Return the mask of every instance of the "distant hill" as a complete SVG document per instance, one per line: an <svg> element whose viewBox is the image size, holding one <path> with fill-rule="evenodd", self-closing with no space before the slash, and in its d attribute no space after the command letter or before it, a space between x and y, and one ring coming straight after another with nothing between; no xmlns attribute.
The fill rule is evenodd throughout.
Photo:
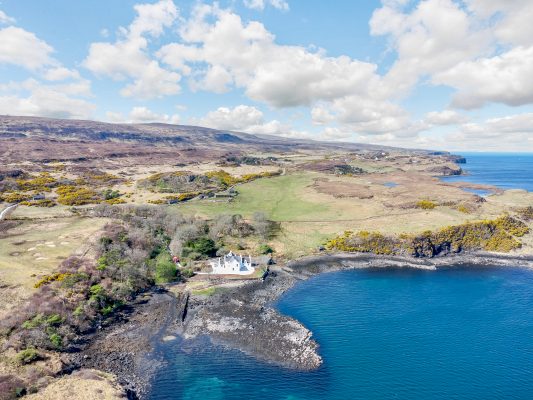
<svg viewBox="0 0 533 400"><path fill-rule="evenodd" d="M213 129L195 126L162 124L163 123L129 124L106 123L86 120L71 120L16 116L0 116L0 159L4 162L39 161L87 161L105 158L130 158L145 162L155 157L159 159L174 157L177 163L182 162L200 161L230 153L258 152L265 153L295 152L300 150L369 152L386 151L428 153L426 151L400 149L384 146L354 143L325 142L285 138L277 136L259 135Z"/></svg>

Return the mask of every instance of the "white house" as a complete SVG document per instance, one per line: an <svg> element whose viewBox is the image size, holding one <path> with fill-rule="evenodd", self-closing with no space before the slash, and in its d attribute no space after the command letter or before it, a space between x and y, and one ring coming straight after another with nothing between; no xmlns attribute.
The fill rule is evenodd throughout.
<svg viewBox="0 0 533 400"><path fill-rule="evenodd" d="M219 258L215 261L210 262L212 269L212 274L227 274L248 275L254 273L255 269L252 265L252 260L250 256L246 259L240 255L236 255L230 251L227 255Z"/></svg>

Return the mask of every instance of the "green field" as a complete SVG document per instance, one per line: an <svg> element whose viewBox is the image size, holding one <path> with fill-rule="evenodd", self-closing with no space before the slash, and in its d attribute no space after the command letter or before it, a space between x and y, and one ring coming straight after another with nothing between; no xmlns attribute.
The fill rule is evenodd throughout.
<svg viewBox="0 0 533 400"><path fill-rule="evenodd" d="M208 218L220 214L240 214L247 218L251 217L254 212L263 211L272 221L302 221L327 217L332 217L329 205L317 202L307 201L303 193L307 187L313 183L313 174L297 174L257 180L237 187L239 194L232 202L217 202L210 200L185 203L176 207L180 212L198 214Z"/></svg>
<svg viewBox="0 0 533 400"><path fill-rule="evenodd" d="M366 230L397 234L404 232L417 232L465 222L470 219L477 219L481 215L468 215L447 207L438 207L434 210L404 209L386 205L392 201L376 196L370 199L340 198L318 193L312 186L316 178L325 178L322 174L305 172L266 179L260 179L237 187L239 195L230 202L225 201L217 202L212 200L194 201L170 207L179 212L210 218L222 214L240 214L246 218L251 218L254 212L263 211L269 219L280 223L280 230L271 242L277 252L291 258L306 254L315 250L329 238L346 230ZM498 206L498 211L494 210L496 216L500 211ZM491 208L487 203L486 211Z"/></svg>

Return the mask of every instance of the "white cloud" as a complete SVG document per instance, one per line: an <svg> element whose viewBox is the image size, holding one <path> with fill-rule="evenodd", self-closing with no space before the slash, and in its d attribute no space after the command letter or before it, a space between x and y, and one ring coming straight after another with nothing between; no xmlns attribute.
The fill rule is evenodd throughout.
<svg viewBox="0 0 533 400"><path fill-rule="evenodd" d="M242 88L248 97L276 108L303 106L313 106L312 115L314 124L328 124L336 121L343 125L349 125L350 130L376 134L391 130L415 133L409 122L408 114L400 107L388 100L387 95L392 91L385 88L378 73L376 64L360 61L346 56L328 57L323 50L312 51L305 47L276 44L275 36L256 20L246 23L237 15L230 11L203 4L194 9L192 16L180 29L180 41L163 46L157 54L162 61L184 75L188 75L192 90L206 90L217 93L222 93L233 88ZM234 125L234 118L230 124L233 129L244 129ZM272 124L270 129L280 131L288 127L274 129ZM245 124L246 130L251 131L250 124ZM207 68L198 69L198 65L207 65ZM225 113L219 112L217 116L222 117ZM225 126L218 121L218 127ZM207 122L215 122L208 118Z"/></svg>
<svg viewBox="0 0 533 400"><path fill-rule="evenodd" d="M487 19L492 18L491 29L498 40L503 43L522 46L528 46L533 45L533 24L530 23L533 21L533 8L530 0L467 0L466 3L471 11L476 14L479 18Z"/></svg>
<svg viewBox="0 0 533 400"><path fill-rule="evenodd" d="M326 127L322 133L322 138L326 140L339 140L344 141L353 138L354 134L354 132L336 127Z"/></svg>
<svg viewBox="0 0 533 400"><path fill-rule="evenodd" d="M452 106L469 109L478 108L491 102L515 106L533 103L533 81L529 78L533 73L533 23L533 8L530 0L467 0L463 2L448 0L424 0L408 11L404 11L406 2L383 1L383 6L374 12L370 24L372 35L385 35L389 38L392 48L397 54L397 59L384 78L385 87L397 87L408 93L422 77L428 77L431 84L448 86L458 90L453 97Z"/></svg>
<svg viewBox="0 0 533 400"><path fill-rule="evenodd" d="M11 26L0 30L0 64L10 64L20 66L30 70L36 70L45 66L54 65L58 63L50 56L54 49L44 41L38 38L35 34L18 27Z"/></svg>
<svg viewBox="0 0 533 400"><path fill-rule="evenodd" d="M263 113L255 107L243 105L239 105L232 109L225 107L221 107L214 111L208 112L203 118L195 120L198 125L224 130L246 130L252 126L263 124Z"/></svg>
<svg viewBox="0 0 533 400"><path fill-rule="evenodd" d="M273 6L274 8L285 11L289 11L289 5L286 1L282 0L243 0L244 5L248 8L258 10L264 10L267 5Z"/></svg>
<svg viewBox="0 0 533 400"><path fill-rule="evenodd" d="M348 131L365 135L380 135L387 133L404 137L415 136L421 131L428 128L427 124L417 121L413 122L410 117L409 113L399 106L393 103L384 100L358 96L348 96L335 100L330 103L322 103L313 108L312 113L312 117L315 124L320 125L329 123L334 121L341 125L341 131Z"/></svg>
<svg viewBox="0 0 533 400"><path fill-rule="evenodd" d="M533 52L533 46L529 47L516 47L498 56L487 58L481 58L474 61L466 61L459 63L448 70L435 75L433 81L438 84L450 85L458 90L453 99L453 105L459 107L468 109L481 107L488 102L497 102L515 106L533 103Z"/></svg>
<svg viewBox="0 0 533 400"><path fill-rule="evenodd" d="M73 70L59 66L61 67L56 67L48 69L44 74L44 79L51 81L61 81L71 79L80 79L79 71Z"/></svg>
<svg viewBox="0 0 533 400"><path fill-rule="evenodd" d="M533 113L524 113L504 117L492 118L480 123L470 123L462 125L460 129L450 134L445 138L448 146L452 146L457 148L470 149L474 148L487 150L506 151L533 151Z"/></svg>
<svg viewBox="0 0 533 400"><path fill-rule="evenodd" d="M179 115L175 114L171 115L159 113L157 113L144 106L137 107L133 107L126 118L122 113L116 112L112 112L108 111L106 114L108 121L112 122L121 123L149 123L154 122L174 124L178 124L180 121Z"/></svg>
<svg viewBox="0 0 533 400"><path fill-rule="evenodd" d="M128 28L122 28L123 37L113 43L105 42L91 43L88 55L83 64L87 68L97 75L110 77L116 80L132 80L120 91L123 96L146 99L176 94L180 91L179 82L181 78L180 74L162 68L156 60L150 58L148 51L149 38L160 36L164 30L172 25L178 16L178 11L172 0L162 0L153 4L141 4L134 6L137 16Z"/></svg>
<svg viewBox="0 0 533 400"><path fill-rule="evenodd" d="M276 135L280 136L296 138L310 138L313 136L307 132L299 131L294 129L289 125L276 120L265 122L263 112L252 106L240 105L233 108L221 107L216 110L208 112L203 118L194 118L190 120L191 124L223 130L241 131L246 133Z"/></svg>
<svg viewBox="0 0 533 400"><path fill-rule="evenodd" d="M85 85L77 83L65 85L44 85L33 79L29 79L23 82L11 82L0 86L0 114L15 115L42 116L61 118L73 118L86 119L90 117L96 108L94 104L88 102L79 96L85 96L88 90L87 83Z"/></svg>
<svg viewBox="0 0 533 400"><path fill-rule="evenodd" d="M444 110L439 112L431 112L427 113L424 119L426 123L433 125L453 125L463 123L469 119L464 115L462 115L455 111L451 110Z"/></svg>
<svg viewBox="0 0 533 400"><path fill-rule="evenodd" d="M13 24L16 22L14 18L10 17L4 12L1 9L0 11L0 24Z"/></svg>
<svg viewBox="0 0 533 400"><path fill-rule="evenodd" d="M468 12L457 2L450 0L425 0L419 2L415 8L409 13L403 12L403 2L388 2L382 7L374 12L370 22L371 34L376 35L384 35L389 38L391 46L397 53L397 59L384 78L389 88L398 88L405 93L409 92L422 77L445 71L460 62L473 59L481 55L486 55L491 49L491 34L489 29L485 29L469 16Z"/></svg>
<svg viewBox="0 0 533 400"><path fill-rule="evenodd" d="M157 54L163 62L186 75L198 64L208 64L206 71L195 71L193 87L221 91L233 86L244 89L248 97L275 107L290 107L304 105L309 105L318 100L329 100L356 93L364 94L381 92L375 64L355 60L346 56L336 57L327 57L323 51L312 52L303 47L281 45L275 44L275 38L261 23L254 21L245 24L239 16L227 10L222 10L216 6L201 5L195 9L192 17L180 30L181 42L164 45Z"/></svg>

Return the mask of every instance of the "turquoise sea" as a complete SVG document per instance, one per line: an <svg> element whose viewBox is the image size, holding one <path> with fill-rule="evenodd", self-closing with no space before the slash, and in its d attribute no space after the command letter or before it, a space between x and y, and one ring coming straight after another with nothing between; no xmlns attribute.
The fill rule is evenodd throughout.
<svg viewBox="0 0 533 400"><path fill-rule="evenodd" d="M463 267L433 271L402 269L361 269L324 274L299 284L283 296L275 306L282 312L299 320L312 330L325 364L314 372L297 372L277 367L225 347L212 345L207 339L191 341L178 340L161 344L156 353L167 363L155 379L150 399L263 399L308 400L329 399L422 399L427 400L470 399L531 399L533 392L533 271L519 268ZM479 183L490 183L501 187L533 190L533 155L467 155L470 176L460 178Z"/></svg>

